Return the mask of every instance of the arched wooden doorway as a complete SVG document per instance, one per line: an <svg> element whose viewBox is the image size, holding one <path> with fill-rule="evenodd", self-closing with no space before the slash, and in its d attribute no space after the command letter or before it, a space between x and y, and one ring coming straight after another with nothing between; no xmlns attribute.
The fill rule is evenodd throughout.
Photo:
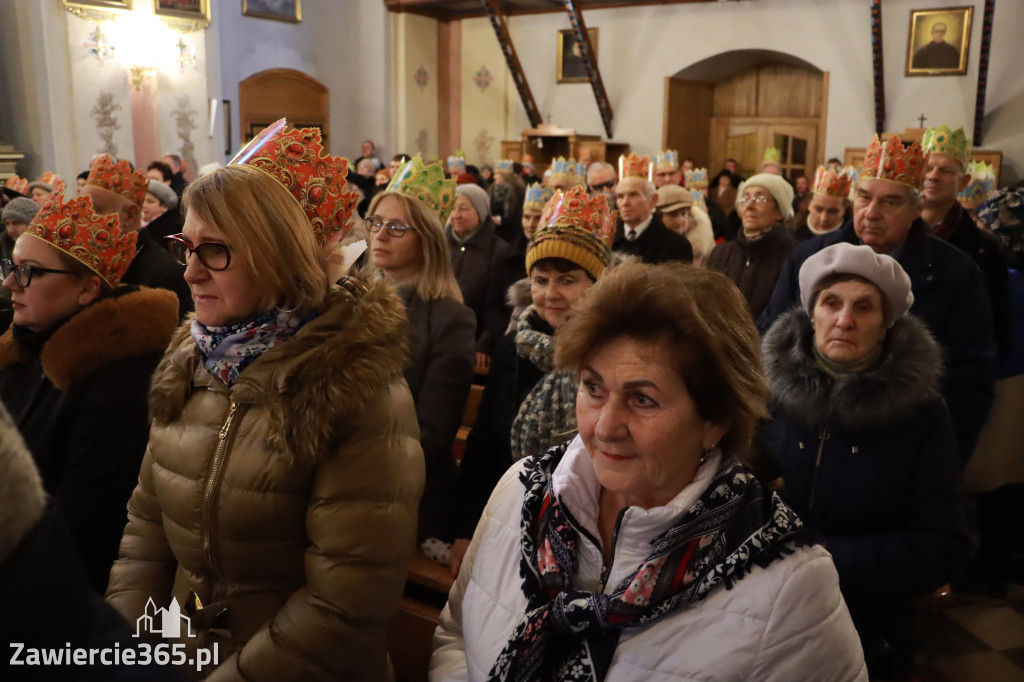
<svg viewBox="0 0 1024 682"><path fill-rule="evenodd" d="M287 117L289 124L295 127L316 127L321 129L325 147L330 150L329 123L329 93L327 87L305 73L291 69L280 68L267 70L254 74L239 83L239 109L243 144L254 137L260 130L281 117Z"/></svg>
<svg viewBox="0 0 1024 682"><path fill-rule="evenodd" d="M828 74L801 59L781 53L762 50L740 50L717 55L697 63L666 79L664 148L677 149L681 156L693 158L697 166L707 166L712 174L722 167L726 158L734 158L741 164L744 176L757 172L766 148L773 146L780 149L784 174L792 179L801 175L813 176L814 169L823 162L827 112Z"/></svg>

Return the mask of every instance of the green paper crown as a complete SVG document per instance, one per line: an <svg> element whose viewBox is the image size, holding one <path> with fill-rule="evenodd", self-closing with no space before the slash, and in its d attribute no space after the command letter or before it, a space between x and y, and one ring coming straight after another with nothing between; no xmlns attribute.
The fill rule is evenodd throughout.
<svg viewBox="0 0 1024 682"><path fill-rule="evenodd" d="M768 147L764 152L763 161L770 161L779 162L781 159L781 154L780 150L774 147Z"/></svg>
<svg viewBox="0 0 1024 682"><path fill-rule="evenodd" d="M947 125L943 124L933 129L927 129L922 136L922 146L925 154L934 153L949 155L957 159L965 169L970 155L970 143L962 127L953 132Z"/></svg>
<svg viewBox="0 0 1024 682"><path fill-rule="evenodd" d="M435 212L444 225L453 207L456 196L456 180L446 179L441 163L437 162L424 166L421 157L418 153L393 177L386 191L399 193L419 200Z"/></svg>

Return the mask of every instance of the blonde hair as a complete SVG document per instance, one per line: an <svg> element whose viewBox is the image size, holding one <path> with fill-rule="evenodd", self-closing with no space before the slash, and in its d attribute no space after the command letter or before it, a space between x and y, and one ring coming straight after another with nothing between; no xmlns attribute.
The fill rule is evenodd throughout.
<svg viewBox="0 0 1024 682"><path fill-rule="evenodd" d="M410 218L410 228L414 230L420 238L421 248L421 266L416 283L416 292L420 298L426 301L444 298L451 298L461 303L463 298L452 268L450 254L444 230L437 215L417 199L395 192L380 192L372 199L367 211L367 215L373 215L380 202L386 197L394 197L404 206Z"/></svg>
<svg viewBox="0 0 1024 682"><path fill-rule="evenodd" d="M234 257L232 261L246 267L267 289L265 300L261 301L267 311L275 306L302 315L325 308L330 286L327 278L325 258L316 243L311 225L294 197L275 179L254 167L243 165L228 165L196 179L186 188L182 202L185 212L194 211L199 219L222 232L229 243Z"/></svg>

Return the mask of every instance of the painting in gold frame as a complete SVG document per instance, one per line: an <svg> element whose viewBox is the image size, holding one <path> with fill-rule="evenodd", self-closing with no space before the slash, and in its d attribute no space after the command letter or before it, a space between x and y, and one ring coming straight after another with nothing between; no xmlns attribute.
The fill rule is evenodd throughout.
<svg viewBox="0 0 1024 682"><path fill-rule="evenodd" d="M966 75L973 7L965 6L936 9L910 10L905 76Z"/></svg>
<svg viewBox="0 0 1024 682"><path fill-rule="evenodd" d="M575 38L575 32L571 29L559 30L557 56L557 83L570 83L589 82L580 50ZM598 28L588 28L588 32L593 53L592 57L596 64L598 52Z"/></svg>
<svg viewBox="0 0 1024 682"><path fill-rule="evenodd" d="M94 18L101 19L115 13L128 12L132 10L132 0L62 0L63 6L70 12L84 18Z"/></svg>
<svg viewBox="0 0 1024 682"><path fill-rule="evenodd" d="M153 0L154 13L173 27L179 27L185 30L197 30L206 27L210 22L210 0Z"/></svg>
<svg viewBox="0 0 1024 682"><path fill-rule="evenodd" d="M242 0L243 6L243 15L245 16L297 23L301 21L301 0Z"/></svg>

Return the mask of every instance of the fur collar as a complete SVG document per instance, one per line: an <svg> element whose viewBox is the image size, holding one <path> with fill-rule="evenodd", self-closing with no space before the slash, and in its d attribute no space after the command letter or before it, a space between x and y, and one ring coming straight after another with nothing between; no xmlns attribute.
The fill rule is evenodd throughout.
<svg viewBox="0 0 1024 682"><path fill-rule="evenodd" d="M772 399L788 417L814 427L829 425L847 431L859 431L895 423L905 419L924 403L938 395L942 369L941 349L924 324L914 316L908 316L897 322L887 333L882 359L872 368L839 380L820 367L812 354L813 332L809 317L802 308L794 308L779 318L766 335L763 342L763 357Z"/></svg>
<svg viewBox="0 0 1024 682"><path fill-rule="evenodd" d="M40 358L45 375L57 389L64 391L93 372L110 363L147 353L164 351L177 324L178 302L173 292L161 289L139 288L132 287L91 304L67 320L43 346ZM12 328L0 336L0 369L11 364L29 362L29 355L14 341Z"/></svg>
<svg viewBox="0 0 1024 682"><path fill-rule="evenodd" d="M506 301L511 307L524 309L532 303L531 286L529 277L517 281L510 286L506 294Z"/></svg>
<svg viewBox="0 0 1024 682"><path fill-rule="evenodd" d="M392 285L384 281L370 282L359 281L356 285L332 290L326 311L305 325L292 339L264 353L243 372L229 394L232 401L262 407L268 421L268 447L312 465L325 455L330 443L339 437L334 426L365 410L367 404L402 378L409 350L405 307ZM177 331L168 351L155 372L150 394L150 411L156 423L167 425L179 417L193 391L210 389L227 394L229 389L202 368L188 322Z"/></svg>

